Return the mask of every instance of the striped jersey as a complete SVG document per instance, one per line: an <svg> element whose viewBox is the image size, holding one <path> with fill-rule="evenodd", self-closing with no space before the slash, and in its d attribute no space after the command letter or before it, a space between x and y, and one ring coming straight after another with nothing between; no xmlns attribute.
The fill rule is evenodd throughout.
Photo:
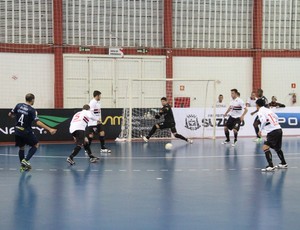
<svg viewBox="0 0 300 230"><path fill-rule="evenodd" d="M93 115L92 115L90 111L86 110L82 110L82 111L77 112L73 117L70 124L70 128L69 129L70 133L72 133L78 130L85 130L87 125L90 120L95 119Z"/></svg>
<svg viewBox="0 0 300 230"><path fill-rule="evenodd" d="M234 118L238 118L242 116L243 112L244 108L245 110L245 105L244 101L241 98L237 97L239 98L232 99L230 103L230 110L229 115Z"/></svg>
<svg viewBox="0 0 300 230"><path fill-rule="evenodd" d="M88 125L89 126L95 126L97 125L97 121L101 121L102 117L101 116L101 105L100 101L97 101L97 100L93 98L90 102L89 104L90 108L90 110L92 114L95 118L95 119L90 121Z"/></svg>
<svg viewBox="0 0 300 230"><path fill-rule="evenodd" d="M281 129L281 127L278 121L278 117L272 110L265 107L261 107L258 112L258 117L261 123L260 130L260 131L265 130L267 134L277 129Z"/></svg>

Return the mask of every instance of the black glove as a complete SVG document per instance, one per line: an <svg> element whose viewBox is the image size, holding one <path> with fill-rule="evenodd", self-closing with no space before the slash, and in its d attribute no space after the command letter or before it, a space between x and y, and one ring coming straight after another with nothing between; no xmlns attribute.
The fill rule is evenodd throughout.
<svg viewBox="0 0 300 230"><path fill-rule="evenodd" d="M158 114L156 114L155 117L155 119L160 119L160 115Z"/></svg>

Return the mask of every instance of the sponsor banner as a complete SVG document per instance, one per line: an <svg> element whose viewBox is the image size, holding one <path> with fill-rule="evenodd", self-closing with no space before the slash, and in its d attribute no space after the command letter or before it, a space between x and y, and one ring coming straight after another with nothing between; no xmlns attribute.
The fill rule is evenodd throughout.
<svg viewBox="0 0 300 230"><path fill-rule="evenodd" d="M213 136L213 129L214 125L213 114L213 108L209 108L205 110L204 108L173 108L173 111L176 123L177 132L189 138L198 137L209 137ZM299 107L288 107L284 108L273 108L273 111L278 115L280 124L283 129L284 135L300 135L300 111ZM256 114L251 117L251 113L257 109L253 107L250 107L247 114L246 114L244 122L242 122L239 133L239 136L255 136L255 132L253 127L253 123L256 116ZM227 120L223 115L226 112L227 108L216 108L216 137L224 137L224 126Z"/></svg>
<svg viewBox="0 0 300 230"><path fill-rule="evenodd" d="M71 119L75 113L82 109L37 109L38 115L40 120L49 126L58 129L57 133L55 135L51 135L43 129L35 125L33 125L34 134L35 133L40 141L68 141L73 140L69 132L69 127ZM122 117L122 113L123 109L102 109L102 115L104 127L106 134L106 139L115 139L119 134L121 129ZM8 117L9 109L0 109L0 114L1 118L0 123L0 142L10 142L14 141L14 128L15 120Z"/></svg>

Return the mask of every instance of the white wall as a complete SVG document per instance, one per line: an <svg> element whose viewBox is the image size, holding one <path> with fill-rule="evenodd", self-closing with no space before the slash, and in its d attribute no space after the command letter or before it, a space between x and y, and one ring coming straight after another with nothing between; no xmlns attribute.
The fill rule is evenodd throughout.
<svg viewBox="0 0 300 230"><path fill-rule="evenodd" d="M278 102L283 103L290 107L291 103L291 97L290 93L296 93L298 97L297 99L298 101L295 105L300 105L299 100L300 100L300 90L299 92L300 82L299 80L300 76L300 58L262 58L262 88L266 97L267 97L270 102L272 96L277 96ZM297 87L295 90L291 89L291 83L296 83Z"/></svg>
<svg viewBox="0 0 300 230"><path fill-rule="evenodd" d="M220 80L221 84L217 84L216 94L224 94L224 103L228 104L230 100L230 89L237 88L241 94L241 98L245 100L250 94L252 90L252 58L242 58L220 57L174 57L173 72L174 79L185 78L195 78L205 80ZM186 82L186 86L184 91L180 91L178 87L174 89L174 96L184 96L191 97L191 107L199 106L203 106L206 86L205 84L197 86L195 81L190 83ZM213 103L213 88L211 85L208 92L209 103Z"/></svg>
<svg viewBox="0 0 300 230"><path fill-rule="evenodd" d="M1 81L0 88L0 97L1 99L0 108L11 108L20 102L24 102L26 94L30 92L36 96L35 104L35 108L50 108L54 107L54 58L52 54L30 54L8 53L0 53L0 77Z"/></svg>

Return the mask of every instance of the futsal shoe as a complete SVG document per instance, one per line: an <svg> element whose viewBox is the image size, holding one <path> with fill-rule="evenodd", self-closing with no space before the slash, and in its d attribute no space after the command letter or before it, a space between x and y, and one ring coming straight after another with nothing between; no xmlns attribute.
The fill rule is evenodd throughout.
<svg viewBox="0 0 300 230"><path fill-rule="evenodd" d="M98 159L95 157L91 157L90 160L91 163L96 163Z"/></svg>
<svg viewBox="0 0 300 230"><path fill-rule="evenodd" d="M142 136L142 138L144 141L144 142L148 143L149 140L146 136Z"/></svg>
<svg viewBox="0 0 300 230"><path fill-rule="evenodd" d="M257 143L260 143L264 140L261 138L255 138L253 141Z"/></svg>
<svg viewBox="0 0 300 230"><path fill-rule="evenodd" d="M31 169L25 166L21 165L20 169L20 173L21 172L29 171Z"/></svg>
<svg viewBox="0 0 300 230"><path fill-rule="evenodd" d="M281 169L287 169L288 168L288 164L283 164L279 163L276 167L275 165L276 168Z"/></svg>
<svg viewBox="0 0 300 230"><path fill-rule="evenodd" d="M225 145L230 143L230 140L226 140L221 143Z"/></svg>
<svg viewBox="0 0 300 230"><path fill-rule="evenodd" d="M234 144L233 142L231 146L234 147L237 145L237 140L234 140Z"/></svg>
<svg viewBox="0 0 300 230"><path fill-rule="evenodd" d="M75 163L75 161L69 157L68 156L67 161L70 165L74 165Z"/></svg>
<svg viewBox="0 0 300 230"><path fill-rule="evenodd" d="M105 147L104 147L102 148L101 148L100 152L103 153L111 153L111 150Z"/></svg>
<svg viewBox="0 0 300 230"><path fill-rule="evenodd" d="M21 162L21 165L29 169L31 169L32 168L30 162L25 160L24 158Z"/></svg>
<svg viewBox="0 0 300 230"><path fill-rule="evenodd" d="M187 139L187 142L191 144L193 144L193 140L191 139Z"/></svg>
<svg viewBox="0 0 300 230"><path fill-rule="evenodd" d="M276 167L267 166L267 167L260 170L263 172L271 172L275 171Z"/></svg>

